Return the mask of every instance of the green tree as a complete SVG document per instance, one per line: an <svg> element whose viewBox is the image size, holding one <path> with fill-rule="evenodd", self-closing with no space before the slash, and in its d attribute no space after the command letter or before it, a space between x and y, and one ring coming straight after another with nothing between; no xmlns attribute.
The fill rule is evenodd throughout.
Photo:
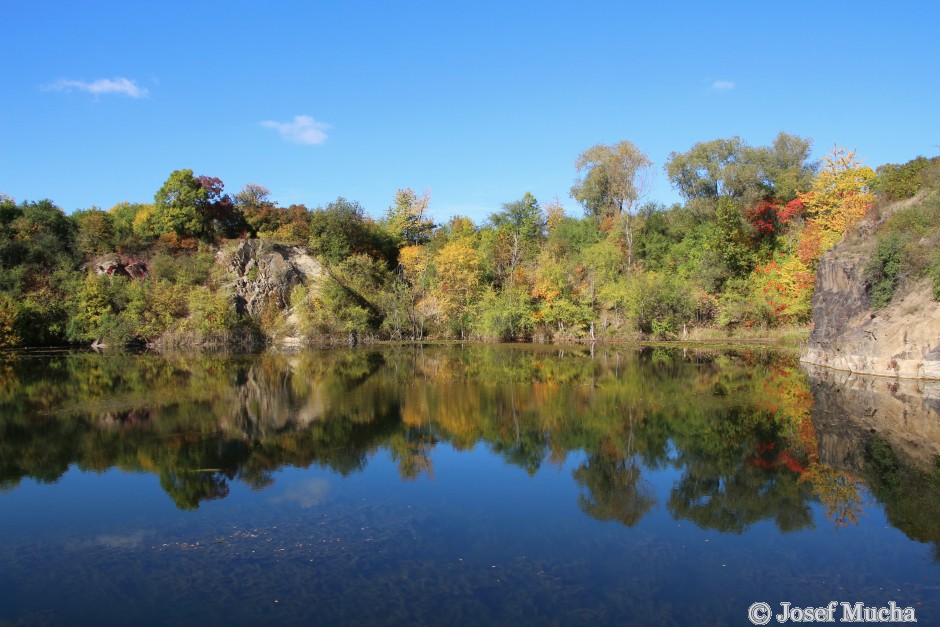
<svg viewBox="0 0 940 627"><path fill-rule="evenodd" d="M538 203L532 193L526 192L522 199L502 205L502 210L490 216L490 222L497 234L497 238L495 255L499 274L510 286L514 285L516 271L524 258L530 256L543 238L546 224Z"/></svg>
<svg viewBox="0 0 940 627"><path fill-rule="evenodd" d="M430 198L427 192L419 198L411 188L399 189L396 193L393 205L389 208L383 221L383 225L393 240L400 247L407 245L418 245L428 241L436 225L427 215L428 207Z"/></svg>
<svg viewBox="0 0 940 627"><path fill-rule="evenodd" d="M310 214L310 235L309 246L312 252L331 263L336 264L356 253L369 255L394 265L397 255L397 250L384 231L370 218L366 216L364 210L359 203L341 197L324 208L318 208Z"/></svg>
<svg viewBox="0 0 940 627"><path fill-rule="evenodd" d="M750 147L739 137L695 143L691 149L683 153L671 152L664 168L670 181L683 197L707 211L713 211L719 198L728 196L748 206L761 199L775 197L787 202L810 187L817 165L808 161L811 145L809 140L780 132L770 147Z"/></svg>
<svg viewBox="0 0 940 627"><path fill-rule="evenodd" d="M203 237L208 235L211 217L206 210L210 193L193 173L191 169L175 170L155 195L153 221L161 233L173 233L185 237Z"/></svg>
<svg viewBox="0 0 940 627"><path fill-rule="evenodd" d="M582 204L589 216L614 218L622 220L623 232L627 247L627 264L632 266L634 237L632 225L632 216L641 198L647 193L652 182L652 161L631 142L625 140L611 146L596 145L583 152L574 163L580 176L571 190L571 195Z"/></svg>

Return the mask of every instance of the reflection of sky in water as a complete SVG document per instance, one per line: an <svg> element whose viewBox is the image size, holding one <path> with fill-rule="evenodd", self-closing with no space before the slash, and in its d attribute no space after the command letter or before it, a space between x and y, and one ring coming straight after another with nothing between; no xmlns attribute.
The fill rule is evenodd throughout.
<svg viewBox="0 0 940 627"><path fill-rule="evenodd" d="M647 624L650 617L664 624L716 624L697 620L691 609L701 606L732 624L754 599L812 604L839 598L924 603L923 609L938 610L935 582L939 569L928 560L928 550L889 526L880 507L868 507L859 525L836 530L813 504L813 527L783 535L771 520L754 524L743 534L723 534L671 516L664 505L680 471L643 469L656 504L631 528L586 517L577 504L580 490L571 477L586 457L576 452L559 465L546 464L532 476L479 446L463 452L441 444L431 453L435 475L402 482L391 457L382 451L371 457L365 471L344 477L321 469L281 469L268 489L255 492L237 484L227 499L206 502L196 513L175 511L154 484L139 475L68 473L59 484L24 487L4 496L0 529L15 527L11 511L32 502L46 515L61 516L59 524L44 524L0 550L3 617L41 620L30 608L52 608L53 614L96 623L104 612L115 624L124 620L141 624L218 621L237 624L260 622L347 624L358 617L372 625L422 622L518 624L530 619L541 624L563 616L565 624ZM83 507L66 496L73 489L90 500ZM154 516L153 500L162 504L162 512Z"/></svg>

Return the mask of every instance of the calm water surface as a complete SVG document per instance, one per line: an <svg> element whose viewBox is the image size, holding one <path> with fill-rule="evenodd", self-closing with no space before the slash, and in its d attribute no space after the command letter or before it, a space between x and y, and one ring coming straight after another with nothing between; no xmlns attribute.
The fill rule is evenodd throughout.
<svg viewBox="0 0 940 627"><path fill-rule="evenodd" d="M0 355L0 625L328 624L537 625L742 625L753 601L820 607L834 600L915 607L921 624L940 624L940 480L930 444L864 422L893 403L923 418L928 432L940 417L930 399L905 396L884 381L868 384L865 394L887 394L885 403L835 381L808 377L791 355L760 351L727 353L657 350L470 346L227 356L100 355L85 353L20 353Z"/></svg>

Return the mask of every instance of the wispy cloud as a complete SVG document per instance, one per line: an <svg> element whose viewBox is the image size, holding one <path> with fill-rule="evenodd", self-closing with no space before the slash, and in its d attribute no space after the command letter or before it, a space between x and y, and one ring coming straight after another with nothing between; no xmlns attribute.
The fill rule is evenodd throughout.
<svg viewBox="0 0 940 627"><path fill-rule="evenodd" d="M85 81L62 79L45 86L45 90L64 91L71 91L75 90L87 92L96 95L116 94L136 98L146 98L149 94L148 90L140 86L133 80L122 77L117 77L109 79L99 79L92 81Z"/></svg>
<svg viewBox="0 0 940 627"><path fill-rule="evenodd" d="M322 123L307 115L296 115L292 122L279 122L267 120L261 122L262 127L275 129L283 139L300 144L317 145L324 143L327 138L325 130L331 127L327 124Z"/></svg>
<svg viewBox="0 0 940 627"><path fill-rule="evenodd" d="M734 89L736 85L733 81L725 80L715 80L711 86L713 90L723 91Z"/></svg>

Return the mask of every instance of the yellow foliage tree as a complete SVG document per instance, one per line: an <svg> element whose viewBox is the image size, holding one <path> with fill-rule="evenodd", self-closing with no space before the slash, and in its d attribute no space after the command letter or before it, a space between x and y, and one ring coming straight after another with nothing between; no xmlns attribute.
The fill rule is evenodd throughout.
<svg viewBox="0 0 940 627"><path fill-rule="evenodd" d="M874 196L869 188L875 174L871 168L862 165L855 152L836 146L823 160L824 167L814 180L811 190L799 197L806 209L807 220L804 232L806 237L799 247L801 260L806 264L814 267L821 255L836 244L848 230L862 218L874 200Z"/></svg>
<svg viewBox="0 0 940 627"><path fill-rule="evenodd" d="M480 280L480 262L478 253L469 238L460 238L446 244L438 252L434 261L437 279L437 295L444 318L458 323L461 338L465 337L468 310L478 291Z"/></svg>

